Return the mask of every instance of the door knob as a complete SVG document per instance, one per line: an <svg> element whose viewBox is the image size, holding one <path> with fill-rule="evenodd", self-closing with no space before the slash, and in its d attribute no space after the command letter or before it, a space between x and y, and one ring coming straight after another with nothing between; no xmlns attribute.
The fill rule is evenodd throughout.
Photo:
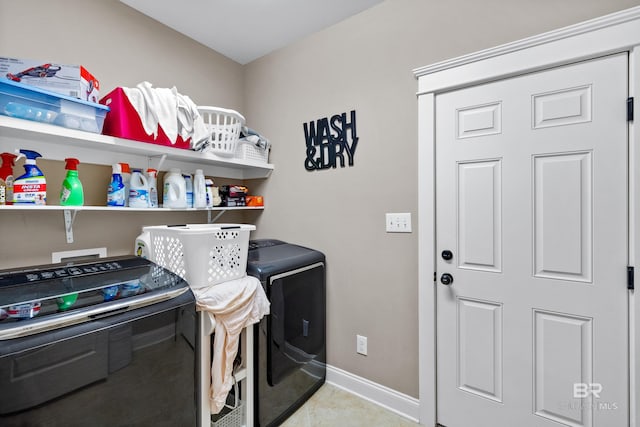
<svg viewBox="0 0 640 427"><path fill-rule="evenodd" d="M443 250L441 254L442 258L447 261L451 260L453 257L453 253L449 250Z"/></svg>
<svg viewBox="0 0 640 427"><path fill-rule="evenodd" d="M440 282L444 285L451 285L453 282L453 277L452 275L448 273L445 273L441 275Z"/></svg>

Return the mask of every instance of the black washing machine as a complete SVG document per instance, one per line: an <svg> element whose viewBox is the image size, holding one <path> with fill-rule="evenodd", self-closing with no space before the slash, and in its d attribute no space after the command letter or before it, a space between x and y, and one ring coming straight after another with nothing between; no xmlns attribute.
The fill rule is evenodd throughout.
<svg viewBox="0 0 640 427"><path fill-rule="evenodd" d="M254 326L255 372L255 404L254 411L255 426L270 427L279 425L302 405L326 380L326 291L325 256L319 251L277 240L262 239L250 241L248 254L247 273L260 280L271 303L271 313Z"/></svg>
<svg viewBox="0 0 640 427"><path fill-rule="evenodd" d="M196 355L200 346L195 299L186 281L145 259L126 256L89 261L79 261L0 271L0 426L7 427L39 426L62 427L90 425L94 427L129 426L196 427L198 381Z"/></svg>

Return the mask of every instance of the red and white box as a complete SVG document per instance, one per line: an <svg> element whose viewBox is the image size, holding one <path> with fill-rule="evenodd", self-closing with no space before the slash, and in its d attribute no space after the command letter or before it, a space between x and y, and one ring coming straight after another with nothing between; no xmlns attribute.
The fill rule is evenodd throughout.
<svg viewBox="0 0 640 427"><path fill-rule="evenodd" d="M67 65L34 60L0 57L0 76L13 81L29 85L53 92L91 102L97 103L100 96L99 92L100 86L99 82L86 68L80 65Z"/></svg>
<svg viewBox="0 0 640 427"><path fill-rule="evenodd" d="M133 140L183 149L191 149L190 138L184 140L179 134L174 144L167 136L159 124L158 129L157 136L147 134L144 128L140 117L122 88L118 87L103 97L99 102L104 105L108 106L110 110L106 115L102 131L103 134Z"/></svg>

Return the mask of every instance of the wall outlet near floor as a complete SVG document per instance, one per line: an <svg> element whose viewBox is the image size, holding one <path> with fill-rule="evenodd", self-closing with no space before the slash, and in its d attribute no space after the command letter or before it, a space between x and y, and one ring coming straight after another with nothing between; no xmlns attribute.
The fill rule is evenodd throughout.
<svg viewBox="0 0 640 427"><path fill-rule="evenodd" d="M386 232L401 233L412 233L411 222L411 213L386 213Z"/></svg>
<svg viewBox="0 0 640 427"><path fill-rule="evenodd" d="M357 345L356 349L357 353L367 356L367 337L359 335L357 335Z"/></svg>

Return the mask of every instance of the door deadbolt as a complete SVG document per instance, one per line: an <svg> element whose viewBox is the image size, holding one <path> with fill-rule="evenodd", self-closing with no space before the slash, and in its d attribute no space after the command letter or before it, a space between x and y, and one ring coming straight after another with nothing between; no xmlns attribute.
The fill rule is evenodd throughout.
<svg viewBox="0 0 640 427"><path fill-rule="evenodd" d="M444 285L451 285L453 282L453 277L452 275L448 273L445 273L441 275L440 282Z"/></svg>
<svg viewBox="0 0 640 427"><path fill-rule="evenodd" d="M442 258L447 261L451 260L453 257L453 253L449 250L443 250L441 254Z"/></svg>

